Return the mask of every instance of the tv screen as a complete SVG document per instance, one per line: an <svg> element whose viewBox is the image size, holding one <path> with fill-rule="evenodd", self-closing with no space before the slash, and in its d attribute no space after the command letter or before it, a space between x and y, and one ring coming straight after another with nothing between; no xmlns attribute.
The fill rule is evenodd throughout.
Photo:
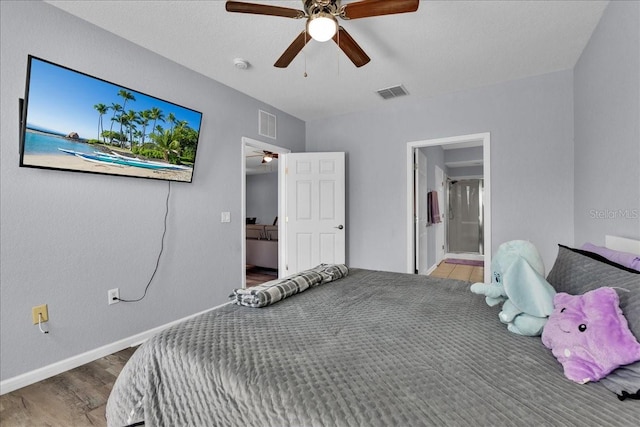
<svg viewBox="0 0 640 427"><path fill-rule="evenodd" d="M176 181L191 182L195 163L202 117L201 113L68 68L30 55L28 59L27 78L22 120L20 166Z"/></svg>

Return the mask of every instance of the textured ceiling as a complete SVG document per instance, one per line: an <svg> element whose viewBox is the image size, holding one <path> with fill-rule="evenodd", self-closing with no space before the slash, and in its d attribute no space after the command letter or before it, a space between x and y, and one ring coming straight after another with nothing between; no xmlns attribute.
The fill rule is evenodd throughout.
<svg viewBox="0 0 640 427"><path fill-rule="evenodd" d="M49 1L51 4L176 62L306 121L351 112L418 97L427 97L570 68L574 66L608 3L604 1L421 1L418 12L340 22L371 58L371 62L358 70L332 41L321 43L311 41L285 70L272 65L304 27L304 20L225 12L224 1ZM377 89L403 84L410 96L385 101L376 94ZM252 1L301 9L302 1ZM235 69L234 58L243 58L251 64L247 70Z"/></svg>

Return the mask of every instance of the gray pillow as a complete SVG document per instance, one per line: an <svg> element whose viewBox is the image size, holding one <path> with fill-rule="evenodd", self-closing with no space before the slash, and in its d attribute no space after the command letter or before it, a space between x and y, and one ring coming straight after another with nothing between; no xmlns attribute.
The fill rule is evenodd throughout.
<svg viewBox="0 0 640 427"><path fill-rule="evenodd" d="M636 337L640 338L640 273L611 262L604 262L581 250L572 249L560 244L557 258L546 280L554 287L557 292L563 292L573 295L583 294L588 291L604 286L617 288L620 299L620 307L629 323L629 327Z"/></svg>
<svg viewBox="0 0 640 427"><path fill-rule="evenodd" d="M599 381L608 389L617 394L619 399L623 400L627 398L640 399L640 361L632 364L620 367L613 371L606 377Z"/></svg>
<svg viewBox="0 0 640 427"><path fill-rule="evenodd" d="M621 308L635 337L640 341L640 273L609 261L596 254L559 245L559 250L557 258L546 280L559 292L563 292L573 295L578 295L604 286L617 288ZM622 399L628 397L640 399L640 361L636 363L619 368L600 381L608 388L615 393Z"/></svg>

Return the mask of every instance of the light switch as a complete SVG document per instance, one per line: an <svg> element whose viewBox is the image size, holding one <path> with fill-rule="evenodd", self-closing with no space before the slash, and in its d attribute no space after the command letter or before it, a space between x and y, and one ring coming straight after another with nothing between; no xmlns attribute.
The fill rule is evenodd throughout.
<svg viewBox="0 0 640 427"><path fill-rule="evenodd" d="M228 223L231 221L230 218L230 212L221 212L221 222L224 223Z"/></svg>

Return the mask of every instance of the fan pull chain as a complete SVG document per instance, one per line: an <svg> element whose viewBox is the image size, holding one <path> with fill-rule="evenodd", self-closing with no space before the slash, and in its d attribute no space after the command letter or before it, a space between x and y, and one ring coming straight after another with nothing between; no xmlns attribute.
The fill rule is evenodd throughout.
<svg viewBox="0 0 640 427"><path fill-rule="evenodd" d="M340 41L340 27L338 27L337 35L337 39L338 43L337 43L339 48L336 53L337 65L337 75L339 78L340 74L340 56L341 52Z"/></svg>
<svg viewBox="0 0 640 427"><path fill-rule="evenodd" d="M308 77L307 71L306 54L303 47L303 52L302 50L304 61L304 73L303 75L305 78ZM305 47L308 42L307 37L307 31L305 28Z"/></svg>

